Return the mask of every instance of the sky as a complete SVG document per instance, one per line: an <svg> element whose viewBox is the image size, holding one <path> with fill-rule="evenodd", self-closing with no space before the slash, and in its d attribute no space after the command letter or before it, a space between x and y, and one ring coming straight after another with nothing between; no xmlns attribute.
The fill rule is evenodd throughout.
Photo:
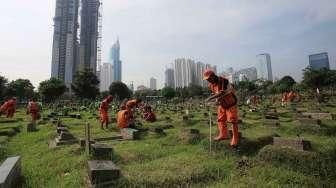
<svg viewBox="0 0 336 188"><path fill-rule="evenodd" d="M302 71L308 64L308 55L313 53L328 52L331 68L336 68L336 0L330 0L205 0L103 0L103 62L108 62L110 47L119 37L121 48L121 59L123 63L123 81L128 84L134 80L135 86L142 85L148 86L150 77L157 78L159 88L163 85L165 67L170 66L176 58L184 57L193 59L218 66L220 70L230 67L237 69L255 66L256 62L256 55L262 53L270 53L272 61L273 75L279 78L288 74L298 80L302 79ZM36 87L40 82L49 78L51 69L51 53L53 30L53 20L55 9L55 0L12 0L2 2L0 9L0 75L6 76L10 80L21 78L29 78Z"/></svg>

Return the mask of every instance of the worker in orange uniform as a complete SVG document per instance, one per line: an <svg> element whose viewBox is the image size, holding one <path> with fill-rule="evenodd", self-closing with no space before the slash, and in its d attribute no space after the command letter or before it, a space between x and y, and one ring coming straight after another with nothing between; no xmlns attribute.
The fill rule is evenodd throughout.
<svg viewBox="0 0 336 188"><path fill-rule="evenodd" d="M14 96L13 98L5 102L0 108L0 114L6 114L7 119L8 118L12 118L14 115L16 111L16 99Z"/></svg>
<svg viewBox="0 0 336 188"><path fill-rule="evenodd" d="M118 128L122 129L124 128L128 128L132 125L133 121L131 113L132 112L128 109L123 109L125 110L120 110L117 114L117 124Z"/></svg>
<svg viewBox="0 0 336 188"><path fill-rule="evenodd" d="M27 110L27 114L29 114L30 112L32 119L32 123L34 123L35 125L36 122L40 117L38 104L32 99L30 99L28 103Z"/></svg>
<svg viewBox="0 0 336 188"><path fill-rule="evenodd" d="M217 100L218 110L218 127L219 135L214 139L218 141L228 139L228 133L227 126L226 122L232 122L232 134L233 132L232 139L230 144L233 148L238 145L239 138L238 133L238 117L237 98L233 90L232 86L226 78L220 77L215 74L212 70L206 70L203 75L203 79L208 81L210 90L212 91L214 95L208 98L207 101L211 101L215 99Z"/></svg>
<svg viewBox="0 0 336 188"><path fill-rule="evenodd" d="M144 107L144 110L143 117L146 121L151 122L155 122L156 120L156 116L154 112L152 110L151 106L147 105Z"/></svg>
<svg viewBox="0 0 336 188"><path fill-rule="evenodd" d="M134 99L127 101L126 106L126 108L128 108L134 111L136 109L134 108L141 107L142 105L142 100L140 99Z"/></svg>
<svg viewBox="0 0 336 188"><path fill-rule="evenodd" d="M101 128L104 129L104 123L105 125L106 130L108 128L109 120L108 114L109 104L112 102L113 98L111 95L107 96L101 103L99 109L101 125Z"/></svg>

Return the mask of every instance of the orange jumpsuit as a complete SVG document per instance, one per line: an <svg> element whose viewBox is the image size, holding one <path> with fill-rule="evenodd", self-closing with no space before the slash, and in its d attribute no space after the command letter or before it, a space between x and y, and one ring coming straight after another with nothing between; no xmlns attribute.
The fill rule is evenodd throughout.
<svg viewBox="0 0 336 188"><path fill-rule="evenodd" d="M33 121L34 121L38 120L39 116L39 111L38 106L36 102L29 102L28 107L28 111L31 115Z"/></svg>
<svg viewBox="0 0 336 188"><path fill-rule="evenodd" d="M16 100L12 99L11 99L7 101L0 107L0 113L6 113L6 117L8 118L12 118L13 117L16 110Z"/></svg>
<svg viewBox="0 0 336 188"><path fill-rule="evenodd" d="M156 120L156 115L151 111L147 111L149 112L144 112L144 115L143 116L146 121L151 122L155 122Z"/></svg>
<svg viewBox="0 0 336 188"><path fill-rule="evenodd" d="M100 119L101 123L105 123L108 124L109 122L108 112L109 104L109 100L107 99L105 99L101 102L99 110L100 114Z"/></svg>
<svg viewBox="0 0 336 188"><path fill-rule="evenodd" d="M127 110L122 110L118 112L117 117L117 122L118 128L122 129L123 128L128 128L129 124L130 124L132 119L131 116L131 111Z"/></svg>
<svg viewBox="0 0 336 188"><path fill-rule="evenodd" d="M235 147L238 143L238 111L237 104L232 105L234 106L227 107L226 108L227 104L232 103L232 97L235 97L233 93L229 95L218 98L219 105L218 108L218 117L217 121L218 121L219 136L215 139L220 140L227 139L228 137L227 127L226 122L231 122L232 124L232 128L233 136L231 141L231 145ZM228 80L222 77L218 77L219 79L218 83L213 84L209 82L209 87L211 91L215 94L217 94L227 89L229 84Z"/></svg>

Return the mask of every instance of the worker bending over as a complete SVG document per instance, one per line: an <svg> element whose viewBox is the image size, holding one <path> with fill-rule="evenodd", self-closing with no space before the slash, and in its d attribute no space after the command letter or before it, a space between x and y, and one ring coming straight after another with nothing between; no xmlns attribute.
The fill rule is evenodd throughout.
<svg viewBox="0 0 336 188"><path fill-rule="evenodd" d="M144 107L143 115L143 119L144 117L145 121L150 122L155 122L156 120L156 116L152 110L151 106L147 105Z"/></svg>
<svg viewBox="0 0 336 188"><path fill-rule="evenodd" d="M135 118L134 113L136 108L141 106L142 101L139 99L134 99L126 102L126 104L124 103L122 103L120 107L120 111L117 114L117 122L118 128L122 129L125 128L135 128Z"/></svg>
<svg viewBox="0 0 336 188"><path fill-rule="evenodd" d="M212 70L206 70L204 73L204 77L203 79L208 81L210 89L214 95L207 99L208 102L216 99L218 107L218 127L219 135L214 140L223 140L228 139L228 135L227 122L232 123L232 130L233 136L230 145L233 147L237 146L239 140L238 133L238 117L237 98L231 85L228 80L222 77L217 76Z"/></svg>
<svg viewBox="0 0 336 188"><path fill-rule="evenodd" d="M99 109L101 125L101 129L104 129L104 123L105 125L106 130L108 127L109 122L109 118L108 114L109 104L112 102L113 98L111 95L107 96L101 103Z"/></svg>
<svg viewBox="0 0 336 188"><path fill-rule="evenodd" d="M0 108L0 115L2 114L6 114L6 117L9 118L13 118L14 115L16 111L16 99L14 96L13 98L5 102Z"/></svg>

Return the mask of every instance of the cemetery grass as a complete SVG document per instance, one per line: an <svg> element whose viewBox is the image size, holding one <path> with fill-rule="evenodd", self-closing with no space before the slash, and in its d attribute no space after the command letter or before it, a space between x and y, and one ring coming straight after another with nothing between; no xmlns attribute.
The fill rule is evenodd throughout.
<svg viewBox="0 0 336 188"><path fill-rule="evenodd" d="M240 130L245 138L239 151L228 148L229 142L213 143L211 155L209 152L209 125L205 116L206 110L200 109L191 112L194 116L190 122L183 122L181 113L167 110L163 113L157 110L159 122L153 123L142 122L144 127L159 127L170 124L174 127L165 130L166 136L162 136L149 132L138 141L108 141L102 142L112 146L114 150L113 161L120 167L122 176L116 183L116 187L206 187L319 187L323 186L328 187L335 186L336 180L333 176L320 176L297 169L275 163L258 161L258 152L265 144L258 139L262 137L270 137L276 135L294 138L299 136L312 141L312 151L330 156L336 157L336 143L334 135L322 135L295 129L291 113L285 110L281 112L279 128L268 128L262 125L261 113L247 112ZM48 121L38 125L39 132L26 133L26 126L28 119L22 108L16 115L17 122L1 123L5 118L0 118L0 130L19 126L20 130L15 136L0 136L1 150L1 160L8 156L21 155L22 159L22 168L24 179L24 187L86 187L86 179L87 175L86 162L89 158L78 144L50 149L47 143L56 136L54 125ZM118 135L115 123L111 124L109 130L101 130L95 116L89 112L81 111L83 119L62 118L63 122L77 138L84 138L84 122L89 122L92 126L92 133L95 138ZM198 142L190 143L182 143L179 136L181 130L187 128L200 129L201 138ZM323 121L329 127L336 127L335 121ZM213 122L212 135L216 137L216 122ZM51 111L45 111L43 117ZM335 113L336 109L328 109ZM216 120L215 114L211 119ZM165 120L168 115L170 121Z"/></svg>

